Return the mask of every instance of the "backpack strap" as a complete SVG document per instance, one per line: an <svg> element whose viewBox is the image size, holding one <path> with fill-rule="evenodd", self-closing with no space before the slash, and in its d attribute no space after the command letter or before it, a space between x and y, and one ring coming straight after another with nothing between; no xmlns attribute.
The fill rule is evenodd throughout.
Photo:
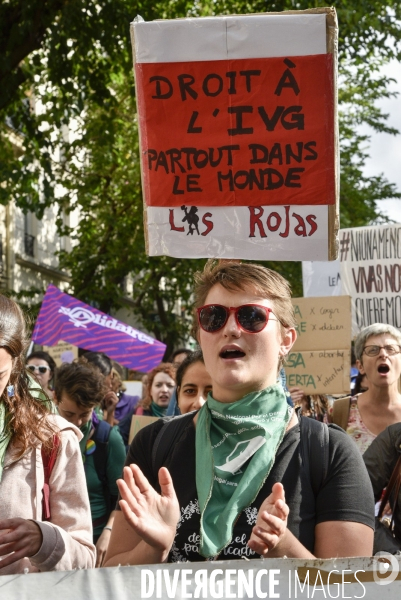
<svg viewBox="0 0 401 600"><path fill-rule="evenodd" d="M112 501L108 484L107 473L107 466L108 444L112 426L102 419L95 428L92 438L96 445L94 453L93 452L94 465L98 478L102 484L104 497L106 501L107 509L107 518L112 510Z"/></svg>
<svg viewBox="0 0 401 600"><path fill-rule="evenodd" d="M329 465L329 430L327 425L309 417L300 416L300 447L302 464L308 479L310 480L315 497L317 496L327 476Z"/></svg>
<svg viewBox="0 0 401 600"><path fill-rule="evenodd" d="M53 434L52 448L46 449L42 444L41 451L44 473L44 483L42 493L42 521L49 521L51 517L50 506L50 477L56 461L59 447L61 443L59 435Z"/></svg>
<svg viewBox="0 0 401 600"><path fill-rule="evenodd" d="M153 445L151 458L152 464L152 470L157 482L159 470L163 465L167 457L175 444L182 434L187 425L192 421L197 411L193 411L182 415L162 418L164 423L157 436Z"/></svg>
<svg viewBox="0 0 401 600"><path fill-rule="evenodd" d="M331 419L333 423L341 427L345 431L347 430L350 410L351 399L351 395L334 401L333 406L332 418Z"/></svg>

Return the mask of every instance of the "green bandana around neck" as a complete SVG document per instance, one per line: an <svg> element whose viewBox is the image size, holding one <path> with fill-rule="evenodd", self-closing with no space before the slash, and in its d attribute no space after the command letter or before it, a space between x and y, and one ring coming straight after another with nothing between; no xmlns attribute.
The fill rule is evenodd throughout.
<svg viewBox="0 0 401 600"><path fill-rule="evenodd" d="M274 463L277 450L284 436L292 411L288 404L281 384L276 384L264 390L247 395L239 401L227 404L218 402L209 394L207 402L200 410L196 426L196 484L201 517L200 524L200 554L206 558L216 556L231 540L234 523L242 511L254 501L269 474Z"/></svg>
<svg viewBox="0 0 401 600"><path fill-rule="evenodd" d="M152 400L150 407L151 411L153 416L158 417L163 417L165 416L167 411L167 407L161 407L158 405Z"/></svg>
<svg viewBox="0 0 401 600"><path fill-rule="evenodd" d="M90 434L92 430L92 419L89 419L89 421L81 425L79 428L83 436L79 443L83 462L85 462L85 459L86 445L88 441Z"/></svg>
<svg viewBox="0 0 401 600"><path fill-rule="evenodd" d="M9 444L12 438L13 432L8 423L10 416L7 412L5 404L0 399L0 481L1 483L6 452ZM28 389L31 396L37 401L46 405L50 413L55 413L55 407L51 401L43 391L38 382L28 373L26 373L28 380Z"/></svg>

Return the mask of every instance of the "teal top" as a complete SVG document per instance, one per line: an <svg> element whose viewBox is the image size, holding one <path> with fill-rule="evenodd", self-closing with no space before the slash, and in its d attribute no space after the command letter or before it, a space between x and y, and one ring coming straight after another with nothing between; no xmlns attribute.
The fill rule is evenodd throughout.
<svg viewBox="0 0 401 600"><path fill-rule="evenodd" d="M92 520L95 520L105 516L105 522L94 529L94 535L100 535L106 522L107 504L104 495L102 483L98 477L95 467L93 454L85 456L85 472L88 492L89 496ZM116 482L117 479L122 477L122 472L126 456L125 446L117 427L113 427L110 433L108 445L107 460L107 476L110 494L118 496L118 488Z"/></svg>

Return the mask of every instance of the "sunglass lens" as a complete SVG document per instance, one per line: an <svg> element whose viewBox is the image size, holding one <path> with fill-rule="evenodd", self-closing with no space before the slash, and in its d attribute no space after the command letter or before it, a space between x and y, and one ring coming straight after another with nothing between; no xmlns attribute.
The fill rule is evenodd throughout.
<svg viewBox="0 0 401 600"><path fill-rule="evenodd" d="M31 372L35 372L35 366L33 365L27 365L27 367Z"/></svg>
<svg viewBox="0 0 401 600"><path fill-rule="evenodd" d="M200 312L199 319L201 327L207 332L215 332L223 327L227 320L227 311L223 306L213 305L203 308Z"/></svg>
<svg viewBox="0 0 401 600"><path fill-rule="evenodd" d="M259 332L264 328L268 321L268 311L265 311L262 307L251 305L246 305L239 308L237 315L238 321L241 327L245 330L249 332Z"/></svg>
<svg viewBox="0 0 401 600"><path fill-rule="evenodd" d="M40 366L38 367L39 373L44 374L46 373L47 369L47 368L43 366Z"/></svg>

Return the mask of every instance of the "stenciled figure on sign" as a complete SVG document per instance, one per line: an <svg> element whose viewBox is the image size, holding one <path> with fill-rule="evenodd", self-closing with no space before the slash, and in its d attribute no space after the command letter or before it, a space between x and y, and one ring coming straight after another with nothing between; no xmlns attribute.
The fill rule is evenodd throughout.
<svg viewBox="0 0 401 600"><path fill-rule="evenodd" d="M197 207L193 206L190 207L189 212L184 204L181 208L184 212L185 216L182 220L182 222L188 221L189 229L187 235L192 235L195 230L199 236L200 234L198 226L199 220L199 216L197 215L198 209Z"/></svg>

